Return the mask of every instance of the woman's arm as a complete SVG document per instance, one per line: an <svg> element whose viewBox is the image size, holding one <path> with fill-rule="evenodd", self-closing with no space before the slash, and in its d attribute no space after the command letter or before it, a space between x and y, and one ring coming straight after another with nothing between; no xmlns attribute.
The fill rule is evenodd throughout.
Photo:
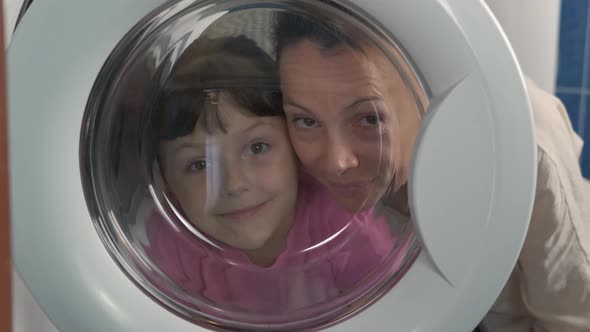
<svg viewBox="0 0 590 332"><path fill-rule="evenodd" d="M508 284L492 309L493 325L500 324L502 328L496 329L490 328L490 331L536 331L565 332L590 331L590 182L582 177L579 162L582 142L573 130L565 108L558 99L537 88L531 81L528 86L534 113L538 148L538 175L536 193L531 222L517 265ZM520 325L523 329L518 329L515 325Z"/></svg>
<svg viewBox="0 0 590 332"><path fill-rule="evenodd" d="M537 320L535 324L543 327L548 331L590 331L590 218L590 214L586 211L590 204L586 197L590 194L590 184L579 175L573 174L559 165L562 162L552 159L546 152L539 150L539 172L538 185L531 223L518 263L521 271L521 296L526 309Z"/></svg>

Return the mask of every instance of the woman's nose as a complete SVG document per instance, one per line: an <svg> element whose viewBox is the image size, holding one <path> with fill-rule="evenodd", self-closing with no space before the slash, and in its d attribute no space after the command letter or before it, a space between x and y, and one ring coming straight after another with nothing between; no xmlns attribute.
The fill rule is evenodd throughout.
<svg viewBox="0 0 590 332"><path fill-rule="evenodd" d="M323 162L325 166L326 171L333 175L341 175L349 170L359 166L359 161L351 146L344 140L340 139L331 139L324 154Z"/></svg>

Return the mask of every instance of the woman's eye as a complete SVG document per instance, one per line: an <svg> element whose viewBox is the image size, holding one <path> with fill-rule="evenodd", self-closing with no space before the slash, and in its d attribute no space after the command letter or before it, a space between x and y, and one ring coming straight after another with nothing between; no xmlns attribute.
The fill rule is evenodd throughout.
<svg viewBox="0 0 590 332"><path fill-rule="evenodd" d="M317 122L314 120L310 118L298 117L300 118L295 118L293 121L297 127L302 128L312 128L317 126Z"/></svg>
<svg viewBox="0 0 590 332"><path fill-rule="evenodd" d="M259 154L265 152L269 147L269 145L265 143L258 142L251 145L250 146L250 153L255 154Z"/></svg>
<svg viewBox="0 0 590 332"><path fill-rule="evenodd" d="M360 124L362 126L373 126L377 125L382 121L380 115L376 114L369 114L371 115L367 115L362 118L361 117Z"/></svg>
<svg viewBox="0 0 590 332"><path fill-rule="evenodd" d="M189 171L192 172L200 172L206 169L206 161L204 160L198 160L198 161L190 163L188 167Z"/></svg>

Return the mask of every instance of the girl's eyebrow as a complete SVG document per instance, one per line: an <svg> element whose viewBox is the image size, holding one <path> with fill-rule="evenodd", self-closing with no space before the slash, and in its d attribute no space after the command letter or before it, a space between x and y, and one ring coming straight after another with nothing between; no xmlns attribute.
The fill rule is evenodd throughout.
<svg viewBox="0 0 590 332"><path fill-rule="evenodd" d="M270 123L261 121L259 122L257 122L242 130L242 133L245 133L253 130L259 127L268 126L273 127Z"/></svg>
<svg viewBox="0 0 590 332"><path fill-rule="evenodd" d="M205 149L207 145L207 144L202 143L198 142L184 142L175 147L174 151L177 152L184 149Z"/></svg>
<svg viewBox="0 0 590 332"><path fill-rule="evenodd" d="M180 143L174 148L174 152L177 153L183 149L206 150L207 147L216 144L214 143L207 143L195 141L187 141ZM263 127L268 126L273 128L272 124L263 121L259 121L242 130L242 134L253 130L259 127Z"/></svg>

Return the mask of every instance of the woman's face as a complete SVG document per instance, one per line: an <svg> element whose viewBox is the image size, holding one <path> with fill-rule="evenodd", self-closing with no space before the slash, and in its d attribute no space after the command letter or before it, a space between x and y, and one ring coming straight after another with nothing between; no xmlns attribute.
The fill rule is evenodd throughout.
<svg viewBox="0 0 590 332"><path fill-rule="evenodd" d="M341 206L352 212L372 206L386 191L393 181L405 181L413 144L419 128L419 113L415 101L392 64L376 50L369 49L365 53L343 48L323 50L313 41L303 40L284 49L281 54L279 65L285 112L287 116L287 125L292 144L304 168L329 189Z"/></svg>
<svg viewBox="0 0 590 332"><path fill-rule="evenodd" d="M296 161L287 134L283 117L258 117L250 115L236 106L221 93L217 106L219 118L225 130L217 128L208 131L199 123L191 134L171 141L162 142L160 152L163 174L171 192L190 221L205 233L220 241L243 250L254 250L262 248L272 237L287 234L293 220L297 193L297 182Z"/></svg>

